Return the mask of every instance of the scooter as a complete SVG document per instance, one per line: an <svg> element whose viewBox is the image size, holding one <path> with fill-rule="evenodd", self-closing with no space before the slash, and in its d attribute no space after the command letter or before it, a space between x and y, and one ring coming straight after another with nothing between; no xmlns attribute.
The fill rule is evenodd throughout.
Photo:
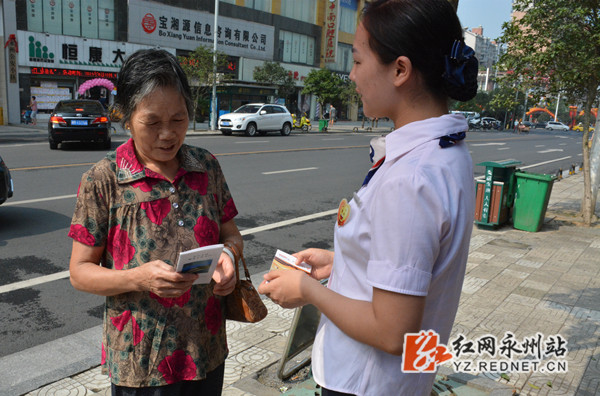
<svg viewBox="0 0 600 396"><path fill-rule="evenodd" d="M303 113L303 114L299 121L297 120L296 115L292 112L293 126L295 128L301 129L303 132L307 132L312 129L312 127L309 119L306 115L306 113Z"/></svg>
<svg viewBox="0 0 600 396"><path fill-rule="evenodd" d="M28 124L32 122L31 115L32 110L23 110L21 114L21 123Z"/></svg>

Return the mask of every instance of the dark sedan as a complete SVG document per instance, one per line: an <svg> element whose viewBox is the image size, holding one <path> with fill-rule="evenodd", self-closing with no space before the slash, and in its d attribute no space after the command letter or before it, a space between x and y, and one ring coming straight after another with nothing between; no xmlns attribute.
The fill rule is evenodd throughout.
<svg viewBox="0 0 600 396"><path fill-rule="evenodd" d="M99 143L103 148L110 149L111 145L111 126L108 112L99 101L93 100L64 100L59 102L50 116L48 124L49 141L50 149L57 149L59 144L66 141L93 142Z"/></svg>
<svg viewBox="0 0 600 396"><path fill-rule="evenodd" d="M0 204L4 203L7 199L13 196L13 183L10 172L8 168L2 158L0 156Z"/></svg>

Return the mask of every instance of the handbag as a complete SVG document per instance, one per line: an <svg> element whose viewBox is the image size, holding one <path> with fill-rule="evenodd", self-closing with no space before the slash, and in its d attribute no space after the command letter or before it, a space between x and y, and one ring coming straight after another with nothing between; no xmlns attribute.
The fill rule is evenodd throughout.
<svg viewBox="0 0 600 396"><path fill-rule="evenodd" d="M232 293L225 297L225 307L226 311L225 315L226 319L242 322L251 323L255 323L265 318L268 312L266 307L257 291L252 284L249 272L243 256L232 243L226 242L224 246L233 252L236 277L236 285ZM240 279L239 272L239 261L241 260L243 265L246 279Z"/></svg>

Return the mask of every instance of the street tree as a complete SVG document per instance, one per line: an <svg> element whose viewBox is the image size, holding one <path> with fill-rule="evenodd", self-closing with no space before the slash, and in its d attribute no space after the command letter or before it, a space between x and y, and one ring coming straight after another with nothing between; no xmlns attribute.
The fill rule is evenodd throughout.
<svg viewBox="0 0 600 396"><path fill-rule="evenodd" d="M265 84L277 87L277 93L279 97L285 99L293 93L294 93L296 86L293 78L290 72L281 66L279 63L275 62L266 61L263 65L255 67L253 74L253 78L259 83Z"/></svg>
<svg viewBox="0 0 600 396"><path fill-rule="evenodd" d="M504 79L507 84L523 85L526 89L555 96L560 95L570 101L579 98L585 114L583 130L582 145L584 169L584 191L581 207L581 213L584 223L589 225L598 218L594 214L595 202L592 192L592 184L590 176L590 152L588 127L590 123L591 109L598 97L600 81L600 0L577 1L565 0L513 0L513 10L523 12L523 17L519 19L514 18L503 25L503 34L499 41L507 44L507 51L501 58L501 62L508 72Z"/></svg>
<svg viewBox="0 0 600 396"><path fill-rule="evenodd" d="M319 119L323 119L323 110L326 103L330 103L338 100L344 90L345 84L343 80L338 75L327 69L319 69L315 70L311 70L304 82L305 84L302 94L312 94L316 96L316 99L320 106L319 113Z"/></svg>
<svg viewBox="0 0 600 396"><path fill-rule="evenodd" d="M178 60L188 79L193 97L193 128L196 129L196 117L199 111L199 104L207 104L212 88L213 82L218 83L227 78L226 74L220 73L214 74L214 64L213 57L214 53L211 48L200 46L186 56L179 56ZM217 51L216 62L217 70L223 70L227 63L227 56L223 53Z"/></svg>

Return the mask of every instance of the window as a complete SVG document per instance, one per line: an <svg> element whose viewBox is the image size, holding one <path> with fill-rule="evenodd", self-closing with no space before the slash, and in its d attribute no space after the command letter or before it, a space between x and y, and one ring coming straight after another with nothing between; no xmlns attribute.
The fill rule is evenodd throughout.
<svg viewBox="0 0 600 396"><path fill-rule="evenodd" d="M115 40L115 0L74 0L72 1L27 1L27 27L29 31L85 37L89 38Z"/></svg>
<svg viewBox="0 0 600 396"><path fill-rule="evenodd" d="M353 64L352 50L352 46L348 44L338 43L337 49L336 64L329 64L328 68L332 70L341 72L345 72L349 73L351 71Z"/></svg>
<svg viewBox="0 0 600 396"><path fill-rule="evenodd" d="M340 7L340 11L339 30L345 32L353 34L356 32L357 20L357 11L350 8L344 7Z"/></svg>
<svg viewBox="0 0 600 396"><path fill-rule="evenodd" d="M287 17L309 23L315 24L316 20L316 16L317 0L281 0L281 15Z"/></svg>
<svg viewBox="0 0 600 396"><path fill-rule="evenodd" d="M271 13L271 0L245 0L245 7L252 8L261 11L267 12Z"/></svg>
<svg viewBox="0 0 600 396"><path fill-rule="evenodd" d="M279 51L280 57L278 58L284 62L286 62L314 65L314 58L315 38L313 37L291 32L280 30L279 35Z"/></svg>

